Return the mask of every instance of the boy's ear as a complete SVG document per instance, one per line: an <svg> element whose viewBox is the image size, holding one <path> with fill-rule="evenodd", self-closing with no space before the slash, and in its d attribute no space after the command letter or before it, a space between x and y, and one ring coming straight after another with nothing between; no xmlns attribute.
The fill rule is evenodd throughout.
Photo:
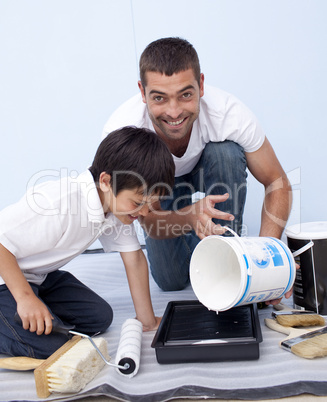
<svg viewBox="0 0 327 402"><path fill-rule="evenodd" d="M141 81L138 81L138 86L140 90L142 97L143 102L146 103L145 90L145 89L142 84Z"/></svg>
<svg viewBox="0 0 327 402"><path fill-rule="evenodd" d="M102 172L99 177L99 188L102 190L100 191L107 192L111 190L110 180L111 182L111 175L106 173L107 172Z"/></svg>

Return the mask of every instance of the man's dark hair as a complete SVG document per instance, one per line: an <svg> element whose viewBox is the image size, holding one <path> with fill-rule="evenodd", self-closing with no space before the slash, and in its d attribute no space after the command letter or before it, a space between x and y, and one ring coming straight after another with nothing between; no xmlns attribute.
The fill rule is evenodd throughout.
<svg viewBox="0 0 327 402"><path fill-rule="evenodd" d="M110 184L113 189L115 196L122 190L146 187L141 190L147 193L156 193L162 196L168 194L174 183L175 165L171 154L166 144L153 131L143 128L138 128L131 126L127 126L111 132L100 144L93 161L92 165L89 169L95 182L98 183L101 172L105 172L111 176L111 180Z"/></svg>
<svg viewBox="0 0 327 402"><path fill-rule="evenodd" d="M161 38L153 42L148 45L143 52L140 58L139 66L140 70L140 77L142 85L145 89L146 83L146 72L159 72L164 75L171 76L175 73L187 70L191 68L193 70L195 78L200 86L200 77L201 73L199 59L196 51L192 45L187 40L177 37Z"/></svg>

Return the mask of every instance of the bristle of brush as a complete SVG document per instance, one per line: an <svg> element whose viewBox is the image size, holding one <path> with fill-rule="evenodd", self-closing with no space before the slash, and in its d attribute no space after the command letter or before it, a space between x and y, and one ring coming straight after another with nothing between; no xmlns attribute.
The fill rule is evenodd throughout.
<svg viewBox="0 0 327 402"><path fill-rule="evenodd" d="M292 314L288 314L284 315L278 315L276 318L277 322L281 325L288 327L298 327L319 326L324 326L325 324L325 319L321 316L317 314L298 314L300 315Z"/></svg>
<svg viewBox="0 0 327 402"><path fill-rule="evenodd" d="M303 341L291 347L291 351L298 356L308 359L312 359L318 357L322 357L327 356L327 334L322 334Z"/></svg>
<svg viewBox="0 0 327 402"><path fill-rule="evenodd" d="M82 339L64 354L50 366L46 369L46 373L48 384L49 392L63 392L67 393L74 392L78 392L86 386L100 371L104 367L105 363L101 358L93 346L88 339ZM93 340L106 359L109 360L109 357L107 349L107 341L103 338L98 338Z"/></svg>
<svg viewBox="0 0 327 402"><path fill-rule="evenodd" d="M62 354L43 369L39 371L36 382L38 395L40 397L46 397L53 392L77 392L84 388L100 371L105 364L91 343L88 339L81 339L68 349ZM107 348L107 341L103 338L98 338L93 340L104 356L108 361L110 359Z"/></svg>

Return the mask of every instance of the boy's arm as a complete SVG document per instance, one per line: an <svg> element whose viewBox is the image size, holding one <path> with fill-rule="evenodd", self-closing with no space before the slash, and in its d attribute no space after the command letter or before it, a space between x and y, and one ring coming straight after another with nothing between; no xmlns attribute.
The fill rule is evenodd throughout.
<svg viewBox="0 0 327 402"><path fill-rule="evenodd" d="M149 282L148 264L143 252L140 248L139 250L131 252L120 252L125 268L130 290L136 313L136 317L143 325L143 330L146 331L156 330L160 322L160 318L156 317L153 310L150 293Z"/></svg>
<svg viewBox="0 0 327 402"><path fill-rule="evenodd" d="M52 318L53 318L45 305L34 293L30 285L25 278L20 268L14 255L7 250L1 243L0 245L0 275L4 281L15 300L17 304L17 311L22 321L23 328L32 332L35 332L39 335L43 333L48 334L52 331Z"/></svg>

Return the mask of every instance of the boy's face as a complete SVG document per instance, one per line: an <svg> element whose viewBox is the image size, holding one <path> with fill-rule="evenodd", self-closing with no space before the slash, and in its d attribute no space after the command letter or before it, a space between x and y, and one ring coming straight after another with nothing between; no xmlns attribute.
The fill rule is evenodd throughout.
<svg viewBox="0 0 327 402"><path fill-rule="evenodd" d="M125 190L120 191L116 197L111 190L110 194L109 207L109 212L112 212L122 223L126 224L130 224L141 216L145 216L152 210L155 203L159 201L159 196L156 195L146 196L142 193L140 193L140 188L135 188L137 189Z"/></svg>
<svg viewBox="0 0 327 402"><path fill-rule="evenodd" d="M104 172L100 174L98 191L101 200L104 212L105 213L112 212L123 224L130 224L141 216L146 216L151 210L156 209L155 204L159 202L159 195L153 194L149 196L144 195L143 188L128 189L122 190L115 196L110 184L111 176Z"/></svg>
<svg viewBox="0 0 327 402"><path fill-rule="evenodd" d="M204 93L204 86L203 88L204 77L201 73L200 82L200 87L192 69L173 74L172 76L167 76L158 72L146 72L146 85L145 89L139 81L139 85L144 103L146 103L149 116L158 135L167 143L174 141L180 141L189 136L191 132L194 121L198 118L200 105L200 99Z"/></svg>

